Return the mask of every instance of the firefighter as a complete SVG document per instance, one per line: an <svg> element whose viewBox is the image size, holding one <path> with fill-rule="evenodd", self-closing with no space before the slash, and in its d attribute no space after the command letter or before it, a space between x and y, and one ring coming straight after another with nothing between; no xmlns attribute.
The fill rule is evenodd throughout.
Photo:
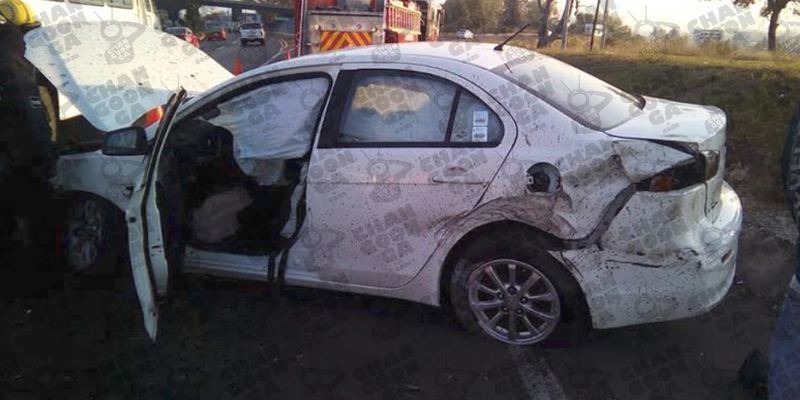
<svg viewBox="0 0 800 400"><path fill-rule="evenodd" d="M55 241L54 219L48 217L55 210L50 194L49 179L54 175L57 156L52 138L56 134L51 127L55 113L50 101L42 102L37 70L24 58L25 44L23 37L26 32L39 26L30 8L20 0L0 0L0 122L0 216L0 255L4 256L0 267L19 267L23 274L36 275L50 271L54 265Z"/></svg>

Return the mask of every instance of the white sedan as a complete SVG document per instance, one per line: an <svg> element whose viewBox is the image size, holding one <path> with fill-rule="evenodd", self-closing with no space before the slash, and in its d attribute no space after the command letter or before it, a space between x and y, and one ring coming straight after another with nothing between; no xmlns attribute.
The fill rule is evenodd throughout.
<svg viewBox="0 0 800 400"><path fill-rule="evenodd" d="M566 64L521 48L457 43L413 43L399 46L400 60L387 61L375 56L381 48L366 47L302 57L258 68L224 82L188 100L182 88L172 95L150 146L141 127L123 128L107 134L103 150L108 154L149 154L125 209L132 270L148 334L155 340L158 333L158 299L168 296L169 280L179 266L185 272L267 281L398 298L436 306L450 304L464 325L514 346L568 340L567 331L585 321L599 329L684 318L705 312L721 301L733 281L742 214L739 198L724 181L726 115L718 108L686 104L629 94Z"/></svg>
<svg viewBox="0 0 800 400"><path fill-rule="evenodd" d="M475 38L473 32L467 29L462 29L458 31L457 31L456 35L457 39L467 40Z"/></svg>

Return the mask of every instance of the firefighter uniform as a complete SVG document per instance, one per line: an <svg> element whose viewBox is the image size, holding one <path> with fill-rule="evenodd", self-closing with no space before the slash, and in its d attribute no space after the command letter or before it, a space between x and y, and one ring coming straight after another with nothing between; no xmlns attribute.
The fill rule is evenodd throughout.
<svg viewBox="0 0 800 400"><path fill-rule="evenodd" d="M0 255L8 255L21 248L28 247L32 257L4 257L2 267L14 265L30 270L39 270L45 263L56 264L51 256L47 261L40 258L55 254L55 236L54 221L47 217L54 209L49 190L49 179L54 175L57 156L54 144L51 139L53 135L48 115L55 115L46 109L41 99L36 69L24 57L25 47L23 36L25 32L38 26L30 9L19 0L0 0L0 122L0 214ZM42 262L34 261L37 256Z"/></svg>

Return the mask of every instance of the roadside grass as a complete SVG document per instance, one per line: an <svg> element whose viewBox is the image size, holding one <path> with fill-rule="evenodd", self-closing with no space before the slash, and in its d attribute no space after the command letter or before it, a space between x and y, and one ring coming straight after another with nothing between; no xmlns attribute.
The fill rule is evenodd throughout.
<svg viewBox="0 0 800 400"><path fill-rule="evenodd" d="M796 107L800 102L800 56L789 57L782 55L776 57L771 53L742 49L726 53L715 47L677 46L658 51L647 47L650 43L640 43L607 47L607 51L589 53L583 42L570 40L570 48L562 52L558 41L542 52L596 76L626 91L682 102L716 106L725 111L728 117L726 178L742 196L773 204L784 203L781 186L779 160L787 127ZM519 46L535 49L535 40L512 42ZM670 126L668 120L663 127Z"/></svg>

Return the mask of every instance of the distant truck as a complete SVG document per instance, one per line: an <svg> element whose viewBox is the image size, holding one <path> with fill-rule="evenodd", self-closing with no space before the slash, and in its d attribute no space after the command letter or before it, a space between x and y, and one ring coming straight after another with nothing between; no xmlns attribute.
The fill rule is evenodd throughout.
<svg viewBox="0 0 800 400"><path fill-rule="evenodd" d="M295 54L300 55L310 54L352 47L386 43L396 43L438 40L444 13L441 3L437 1L415 0L294 0L295 18Z"/></svg>

